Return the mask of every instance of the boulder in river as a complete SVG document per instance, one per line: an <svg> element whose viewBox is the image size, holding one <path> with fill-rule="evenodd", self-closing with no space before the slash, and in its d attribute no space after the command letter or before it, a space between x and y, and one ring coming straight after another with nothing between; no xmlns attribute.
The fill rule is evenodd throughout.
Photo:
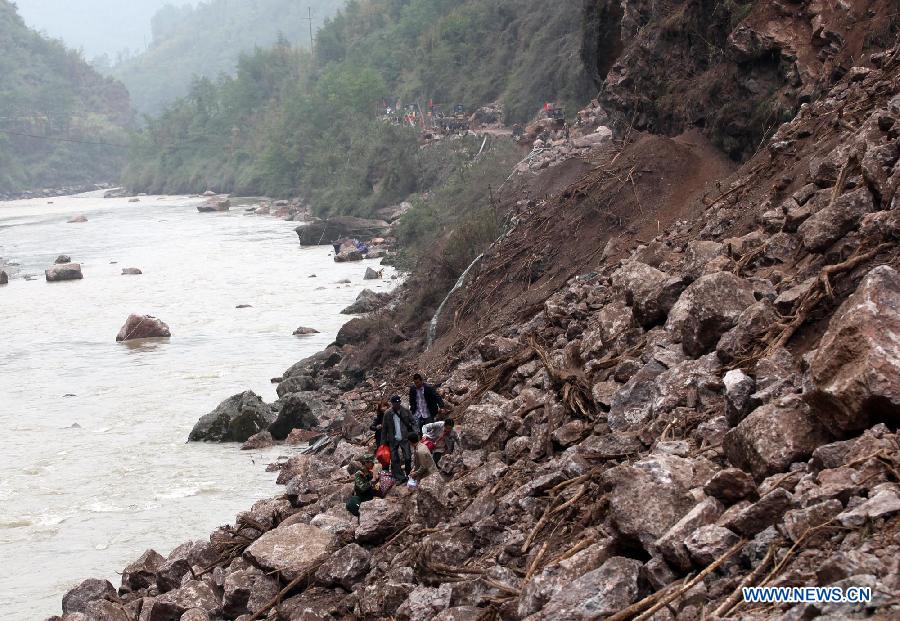
<svg viewBox="0 0 900 621"><path fill-rule="evenodd" d="M122 271L122 275L142 275L143 272L140 269L136 268L124 268Z"/></svg>
<svg viewBox="0 0 900 621"><path fill-rule="evenodd" d="M252 436L241 446L241 450L257 450L267 448L274 445L273 437L269 431L263 431Z"/></svg>
<svg viewBox="0 0 900 621"><path fill-rule="evenodd" d="M298 327L293 333L294 336L304 336L308 335L319 334L320 332L314 328L304 327Z"/></svg>
<svg viewBox="0 0 900 621"><path fill-rule="evenodd" d="M128 318L120 330L116 338L117 342L151 338L166 338L171 337L169 326L159 319L153 316L132 314Z"/></svg>
<svg viewBox="0 0 900 621"><path fill-rule="evenodd" d="M192 442L202 441L209 442L245 442L251 437L266 429L275 421L275 417L268 405L264 403L260 397L251 391L246 391L225 400L213 411L199 419L190 434L188 440Z"/></svg>
<svg viewBox="0 0 900 621"><path fill-rule="evenodd" d="M0 271L0 285L4 285L8 284L9 280L9 278L6 272L1 270Z"/></svg>
<svg viewBox="0 0 900 621"><path fill-rule="evenodd" d="M335 255L334 260L337 263L354 262L362 261L364 259L364 255L357 250L353 250L349 251L343 251Z"/></svg>
<svg viewBox="0 0 900 621"><path fill-rule="evenodd" d="M87 218L86 217L82 215L78 215L73 217L68 220L68 223L84 223L88 222Z"/></svg>
<svg viewBox="0 0 900 621"><path fill-rule="evenodd" d="M47 282L54 282L74 280L78 280L83 278L81 265L76 263L68 263L53 266L44 272Z"/></svg>
<svg viewBox="0 0 900 621"><path fill-rule="evenodd" d="M364 280L378 280L382 279L384 274L383 270L379 271L374 270L370 267L367 267L364 277Z"/></svg>
<svg viewBox="0 0 900 621"><path fill-rule="evenodd" d="M86 613L87 607L90 602L102 599L115 598L117 594L115 589L109 581L100 579L86 579L77 586L68 591L63 598L62 607L64 614L77 613Z"/></svg>
<svg viewBox="0 0 900 621"><path fill-rule="evenodd" d="M372 220L346 216L348 217L337 217L325 220L315 219L306 224L295 229L302 245L310 246L331 244L335 240L346 238L353 238L365 241L385 234L389 228L389 224L383 220Z"/></svg>
<svg viewBox="0 0 900 621"><path fill-rule="evenodd" d="M284 396L281 400L281 409L277 417L268 429L274 439L279 440L284 440L296 429L312 429L318 425L318 420L313 411L310 401L298 393L292 393Z"/></svg>
<svg viewBox="0 0 900 621"><path fill-rule="evenodd" d="M366 314L381 309L389 303L392 297L390 293L377 293L371 290L367 289L360 293L355 302L350 306L341 311L341 314L349 315Z"/></svg>
<svg viewBox="0 0 900 621"><path fill-rule="evenodd" d="M71 257L67 255L59 255L56 259L54 263L58 265L71 263L72 261Z"/></svg>
<svg viewBox="0 0 900 621"><path fill-rule="evenodd" d="M226 198L227 199L216 199L210 200L203 204L197 207L199 213L225 212L230 210L231 204L230 200Z"/></svg>

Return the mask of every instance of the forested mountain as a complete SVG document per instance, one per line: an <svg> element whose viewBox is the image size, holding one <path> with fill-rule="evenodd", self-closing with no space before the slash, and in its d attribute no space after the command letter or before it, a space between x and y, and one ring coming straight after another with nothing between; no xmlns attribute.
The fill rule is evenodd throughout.
<svg viewBox="0 0 900 621"><path fill-rule="evenodd" d="M133 120L128 93L121 84L110 78L102 76L86 64L80 53L68 49L60 42L46 39L26 27L15 6L6 0L0 0L0 193L18 192L43 187L53 187L116 179L124 162L125 149L110 146L127 144L127 129Z"/></svg>
<svg viewBox="0 0 900 621"><path fill-rule="evenodd" d="M175 2L160 9L152 18L152 40L147 51L118 63L109 72L127 86L137 111L156 115L177 98L187 95L194 75L216 79L220 74L233 74L240 54L252 51L256 47L270 47L281 37L294 44L309 47L309 10L312 9L312 26L315 31L344 4L344 0L308 0L302 3L291 0L210 0L194 6Z"/></svg>
<svg viewBox="0 0 900 621"><path fill-rule="evenodd" d="M462 103L470 109L498 99L505 104L509 120L524 120L536 112L543 101L561 99L572 108L596 95L596 85L583 52L584 27L582 3L549 3L539 0L353 0L318 32L314 58L283 40L270 49L242 57L235 77L195 81L188 96L170 107L138 137L125 178L131 188L157 192L196 191L211 187L223 191L306 196L320 213L354 213L362 215L429 185L428 166L420 163L414 131L383 124L376 115L379 102L395 99Z"/></svg>

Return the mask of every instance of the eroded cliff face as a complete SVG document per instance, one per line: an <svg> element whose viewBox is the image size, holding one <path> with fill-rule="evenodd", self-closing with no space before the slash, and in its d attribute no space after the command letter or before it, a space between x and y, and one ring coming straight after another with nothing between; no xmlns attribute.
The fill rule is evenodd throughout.
<svg viewBox="0 0 900 621"><path fill-rule="evenodd" d="M794 116L800 104L817 99L863 55L892 44L900 23L895 4L889 0L863 0L843 2L777 0L748 2L709 0L693 1L607 0L586 8L586 15L604 15L597 28L598 39L606 42L604 49L587 60L595 60L598 73L604 77L599 102L613 115L618 130L628 127L672 135L697 127L734 160L745 160L759 149L766 134ZM610 24L604 20L617 20L619 37L610 37Z"/></svg>

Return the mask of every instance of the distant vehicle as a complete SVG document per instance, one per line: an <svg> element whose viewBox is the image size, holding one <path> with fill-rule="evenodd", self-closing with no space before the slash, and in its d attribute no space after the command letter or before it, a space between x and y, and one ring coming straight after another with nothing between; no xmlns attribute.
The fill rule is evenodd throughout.
<svg viewBox="0 0 900 621"><path fill-rule="evenodd" d="M464 133L470 131L470 126L469 121L466 115L466 107L462 104L457 104L454 106L453 115L447 121L447 130L452 133Z"/></svg>

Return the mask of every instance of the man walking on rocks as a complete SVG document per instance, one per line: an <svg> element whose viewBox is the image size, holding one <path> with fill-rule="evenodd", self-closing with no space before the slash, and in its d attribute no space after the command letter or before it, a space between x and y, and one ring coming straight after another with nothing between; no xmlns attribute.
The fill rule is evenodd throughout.
<svg viewBox="0 0 900 621"><path fill-rule="evenodd" d="M400 397L395 395L390 399L391 407L385 412L382 425L382 441L391 448L391 468L394 478L401 484L405 482L411 469L411 450L407 437L414 430L414 426L410 411L402 406Z"/></svg>
<svg viewBox="0 0 900 621"><path fill-rule="evenodd" d="M444 407L444 401L433 386L425 383L423 376L417 372L413 377L413 384L409 391L409 399L410 409L414 416L415 430L420 436L423 425L433 423L442 412Z"/></svg>

